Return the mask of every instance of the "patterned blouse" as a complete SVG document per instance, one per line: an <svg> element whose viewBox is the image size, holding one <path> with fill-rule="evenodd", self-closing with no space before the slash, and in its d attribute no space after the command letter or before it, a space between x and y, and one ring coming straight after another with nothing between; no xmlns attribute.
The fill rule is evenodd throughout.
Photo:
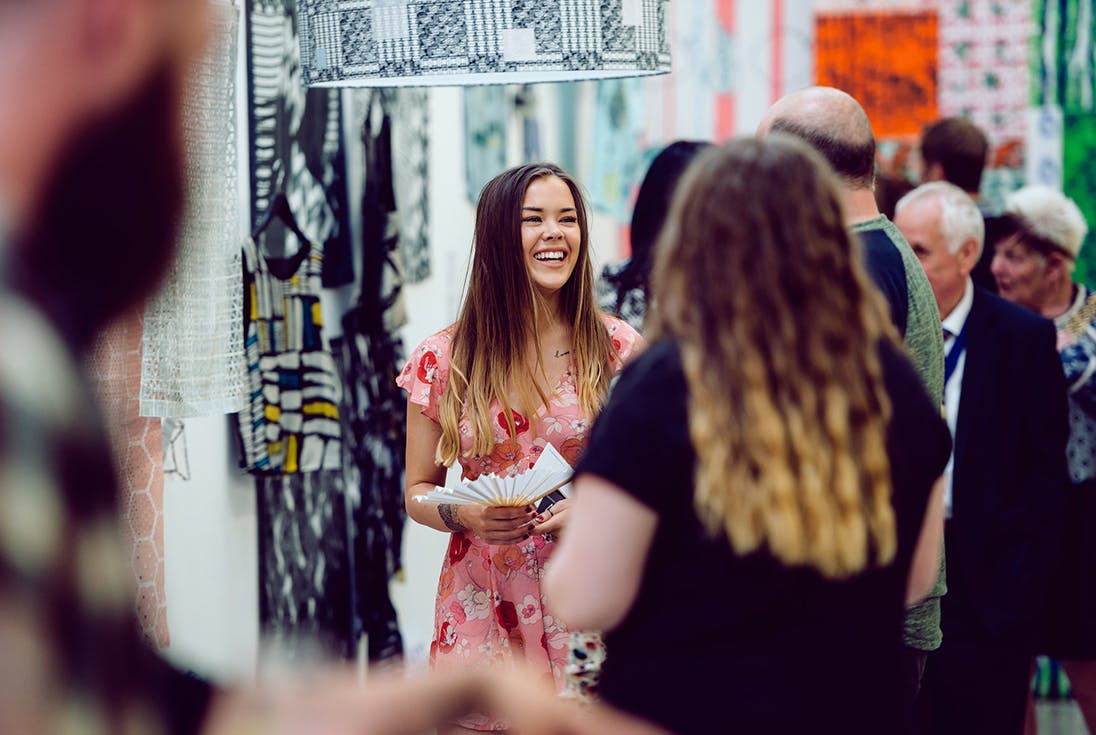
<svg viewBox="0 0 1096 735"><path fill-rule="evenodd" d="M1096 479L1096 293L1079 284L1077 295L1069 310L1054 320L1059 333L1059 353L1069 387L1070 435L1067 447L1067 455L1071 479L1077 483Z"/></svg>

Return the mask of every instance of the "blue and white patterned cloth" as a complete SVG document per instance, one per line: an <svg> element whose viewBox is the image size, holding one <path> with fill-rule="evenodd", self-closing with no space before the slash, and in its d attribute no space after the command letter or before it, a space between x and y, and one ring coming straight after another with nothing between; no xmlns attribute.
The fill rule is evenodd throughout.
<svg viewBox="0 0 1096 735"><path fill-rule="evenodd" d="M1070 432L1067 454L1071 478L1075 484L1096 479L1096 293L1084 286L1078 286L1076 297L1070 309L1054 320L1059 333L1060 355L1069 388Z"/></svg>

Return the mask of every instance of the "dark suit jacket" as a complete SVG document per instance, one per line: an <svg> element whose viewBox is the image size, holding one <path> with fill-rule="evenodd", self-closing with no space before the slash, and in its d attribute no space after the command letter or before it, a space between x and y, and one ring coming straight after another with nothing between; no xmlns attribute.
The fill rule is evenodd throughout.
<svg viewBox="0 0 1096 735"><path fill-rule="evenodd" d="M947 529L948 590L942 622L946 640L949 631L1021 643L1031 643L1042 607L1048 573L1056 552L1056 523L1068 477L1064 452L1069 430L1065 379L1057 351L1053 323L976 287L967 330L967 350L956 429L952 515Z"/></svg>

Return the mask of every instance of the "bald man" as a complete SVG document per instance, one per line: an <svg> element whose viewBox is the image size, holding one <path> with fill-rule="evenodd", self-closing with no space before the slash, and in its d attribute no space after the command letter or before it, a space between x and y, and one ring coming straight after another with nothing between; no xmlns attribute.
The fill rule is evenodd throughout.
<svg viewBox="0 0 1096 735"><path fill-rule="evenodd" d="M781 133L801 138L817 149L829 162L842 183L842 201L846 223L861 238L869 271L895 310L893 288L888 288L886 275L880 275L880 268L872 266L895 256L900 257L907 297L904 339L928 393L938 406L943 402L944 366L941 320L932 289L923 268L906 240L890 220L879 211L874 194L875 140L868 116L855 98L840 90L827 87L809 87L790 94L771 105L759 126L758 135ZM940 599L945 591L942 557L940 577L926 600L907 610L904 640L906 644L910 708L917 694L928 654L941 646Z"/></svg>

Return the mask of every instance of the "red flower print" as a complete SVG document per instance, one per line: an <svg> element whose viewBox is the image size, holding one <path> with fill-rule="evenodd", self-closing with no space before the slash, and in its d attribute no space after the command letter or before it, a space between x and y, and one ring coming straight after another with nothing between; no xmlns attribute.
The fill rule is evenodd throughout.
<svg viewBox="0 0 1096 735"><path fill-rule="evenodd" d="M455 575L452 568L446 568L441 575L439 583L438 593L438 597L443 599L451 595L453 591L455 583Z"/></svg>
<svg viewBox="0 0 1096 735"><path fill-rule="evenodd" d="M530 426L529 421L518 412L511 411L514 423L514 429L515 433L511 436L516 436L528 431ZM509 430L507 423L505 412L500 412L497 417L497 421L500 427L505 431Z"/></svg>
<svg viewBox="0 0 1096 735"><path fill-rule="evenodd" d="M449 561L451 565L455 564L463 560L471 547L471 541L465 534L461 533L452 535L448 550Z"/></svg>
<svg viewBox="0 0 1096 735"><path fill-rule="evenodd" d="M464 624L467 620L467 616L463 606L459 601L455 600L450 603L449 610L452 613L457 624Z"/></svg>
<svg viewBox="0 0 1096 735"><path fill-rule="evenodd" d="M518 626L519 622L517 612L514 603L503 599L496 608L496 617L499 624L507 631L512 631Z"/></svg>
<svg viewBox="0 0 1096 735"><path fill-rule="evenodd" d="M452 650L456 644L457 638L452 625L449 621L444 621L439 628L437 638L435 642L437 646L437 650L441 652L446 653Z"/></svg>
<svg viewBox="0 0 1096 735"><path fill-rule="evenodd" d="M512 438L505 441L496 443L495 447L490 456L490 458L495 466L495 472L499 473L515 465L520 461L522 452L519 444L516 439Z"/></svg>
<svg viewBox="0 0 1096 735"><path fill-rule="evenodd" d="M622 344L619 339L615 338L611 338L612 345L618 354L622 349Z"/></svg>
<svg viewBox="0 0 1096 735"><path fill-rule="evenodd" d="M427 351L423 356L420 361L417 374L420 381L429 384L433 383L433 380L436 375L438 362L435 353L431 351Z"/></svg>
<svg viewBox="0 0 1096 735"><path fill-rule="evenodd" d="M581 455L584 449L585 440L574 437L572 437L563 441L559 448L560 453L564 458L572 467L576 466Z"/></svg>
<svg viewBox="0 0 1096 735"><path fill-rule="evenodd" d="M508 575L512 571L520 570L525 564L524 556L518 546L512 545L499 547L499 551L495 554L493 559L494 565L499 572L504 575Z"/></svg>

